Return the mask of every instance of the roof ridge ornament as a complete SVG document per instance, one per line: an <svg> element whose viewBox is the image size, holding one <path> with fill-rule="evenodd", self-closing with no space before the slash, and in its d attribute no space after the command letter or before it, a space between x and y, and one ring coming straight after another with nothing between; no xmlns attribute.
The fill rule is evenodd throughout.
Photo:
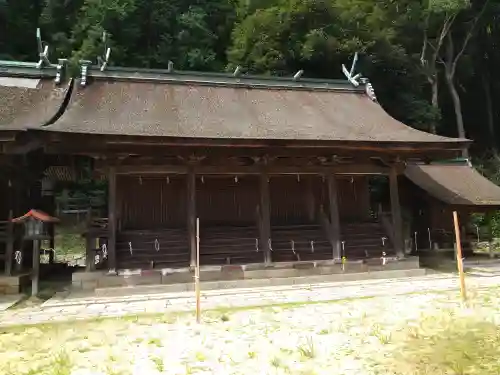
<svg viewBox="0 0 500 375"><path fill-rule="evenodd" d="M241 75L242 71L242 67L239 65L237 66L236 67L233 73L234 78L235 77L239 77Z"/></svg>
<svg viewBox="0 0 500 375"><path fill-rule="evenodd" d="M359 80L362 76L361 72L353 76L358 58L358 52L356 52L354 56L353 62L350 70L349 72L343 63L342 66L342 71L348 80L354 87L358 87L359 85L358 78Z"/></svg>
<svg viewBox="0 0 500 375"><path fill-rule="evenodd" d="M304 72L304 70L300 69L302 70L297 71L293 77L293 80L296 81L300 80L300 79Z"/></svg>
<svg viewBox="0 0 500 375"><path fill-rule="evenodd" d="M51 65L49 58L49 47L48 43L45 43L42 41L41 32L40 28L37 28L36 34L38 51L39 57L39 61L37 64L37 68L40 69L44 67L46 65Z"/></svg>
<svg viewBox="0 0 500 375"><path fill-rule="evenodd" d="M89 68L92 63L90 60L80 60L79 62L81 66L81 78L80 85L83 87L85 87L87 83L87 77L89 69Z"/></svg>
<svg viewBox="0 0 500 375"><path fill-rule="evenodd" d="M167 72L169 73L173 73L174 71L174 65L173 61L169 60L168 63Z"/></svg>
<svg viewBox="0 0 500 375"><path fill-rule="evenodd" d="M111 48L107 46L108 36L109 34L105 31L104 30L102 36L102 40L104 47L104 53L102 56L98 56L97 58L98 64L99 67L101 72L105 71L106 68L109 63L110 56L111 52Z"/></svg>
<svg viewBox="0 0 500 375"><path fill-rule="evenodd" d="M68 59L64 59L60 58L59 60L58 58L58 63L56 67L57 71L55 81L56 84L60 84L62 80L64 74L64 70L66 66L67 60Z"/></svg>
<svg viewBox="0 0 500 375"><path fill-rule="evenodd" d="M365 85L365 91L369 98L373 101L377 101L377 99L373 85L369 82L368 78L364 78L364 77L360 79L361 83Z"/></svg>
<svg viewBox="0 0 500 375"><path fill-rule="evenodd" d="M372 85L367 77L362 77L361 73L354 75L356 64L358 60L358 52L356 52L354 56L353 63L349 72L343 63L342 66L342 71L348 80L354 87L358 87L361 82L365 87L365 91L369 98L373 101L377 101L375 91Z"/></svg>

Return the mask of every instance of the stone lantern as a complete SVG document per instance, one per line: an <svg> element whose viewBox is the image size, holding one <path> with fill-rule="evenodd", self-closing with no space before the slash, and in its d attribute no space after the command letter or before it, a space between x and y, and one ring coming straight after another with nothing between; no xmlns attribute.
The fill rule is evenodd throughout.
<svg viewBox="0 0 500 375"><path fill-rule="evenodd" d="M24 225L24 240L29 240L33 241L33 255L32 278L32 296L37 296L39 289L39 279L40 257L40 244L42 240L50 239L51 235L50 226L60 221L54 217L53 217L42 211L32 209L24 215L20 217L12 219L12 223Z"/></svg>

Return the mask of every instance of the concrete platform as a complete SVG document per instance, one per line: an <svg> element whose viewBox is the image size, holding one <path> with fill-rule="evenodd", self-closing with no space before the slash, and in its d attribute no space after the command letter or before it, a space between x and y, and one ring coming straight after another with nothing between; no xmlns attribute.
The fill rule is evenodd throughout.
<svg viewBox="0 0 500 375"><path fill-rule="evenodd" d="M241 287L254 287L325 282L346 281L414 276L421 276L425 274L425 270L419 268L419 257L410 257L382 265L380 260L348 262L343 270L341 265L332 261L308 262L277 263L267 266L260 264L253 264L241 266L232 265L228 266L203 266L200 270L200 278L204 289L223 289ZM94 290L108 288L133 287L148 285L169 285L173 292L192 290L194 272L188 268L181 269L141 270L121 270L116 274L110 275L106 272L77 272L72 275L72 290Z"/></svg>

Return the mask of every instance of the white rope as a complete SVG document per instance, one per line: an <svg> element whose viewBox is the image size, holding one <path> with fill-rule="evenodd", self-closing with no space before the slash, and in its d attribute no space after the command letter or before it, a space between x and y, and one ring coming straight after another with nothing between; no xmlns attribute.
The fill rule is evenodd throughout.
<svg viewBox="0 0 500 375"><path fill-rule="evenodd" d="M311 249L311 253L314 253L315 249L314 248L314 241L310 241Z"/></svg>
<svg viewBox="0 0 500 375"><path fill-rule="evenodd" d="M383 247L385 247L385 241L387 238L388 237L383 237L381 238Z"/></svg>
<svg viewBox="0 0 500 375"><path fill-rule="evenodd" d="M131 242L127 243L129 244L129 250L131 255L133 255L133 251L132 244Z"/></svg>
<svg viewBox="0 0 500 375"><path fill-rule="evenodd" d="M22 261L22 252L18 250L18 251L15 252L15 256L14 257L17 263L18 264L20 265Z"/></svg>
<svg viewBox="0 0 500 375"><path fill-rule="evenodd" d="M417 235L417 233L415 230L414 234L415 244L415 250L418 251Z"/></svg>
<svg viewBox="0 0 500 375"><path fill-rule="evenodd" d="M94 263L95 265L99 264L100 260L99 254L96 254L94 258Z"/></svg>
<svg viewBox="0 0 500 375"><path fill-rule="evenodd" d="M155 239L155 245L154 243L155 249L158 253L160 249L160 244L158 240L159 239Z"/></svg>
<svg viewBox="0 0 500 375"><path fill-rule="evenodd" d="M268 243L269 249L272 253L272 250L273 252L272 245L271 239L268 239Z"/></svg>
<svg viewBox="0 0 500 375"><path fill-rule="evenodd" d="M105 244L104 243L101 247L101 248L103 259L106 259L107 257L107 245Z"/></svg>
<svg viewBox="0 0 500 375"><path fill-rule="evenodd" d="M294 255L295 254L296 254L294 241L292 239L291 242L291 249Z"/></svg>
<svg viewBox="0 0 500 375"><path fill-rule="evenodd" d="M259 252L259 241L256 237L255 242L255 246L256 252Z"/></svg>
<svg viewBox="0 0 500 375"><path fill-rule="evenodd" d="M386 265L387 263L386 253L384 252L382 252L382 259L381 257L382 261L382 265Z"/></svg>

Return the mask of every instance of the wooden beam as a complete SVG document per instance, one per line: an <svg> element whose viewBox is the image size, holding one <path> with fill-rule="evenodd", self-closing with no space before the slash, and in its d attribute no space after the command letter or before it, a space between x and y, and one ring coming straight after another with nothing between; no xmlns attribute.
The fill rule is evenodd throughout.
<svg viewBox="0 0 500 375"><path fill-rule="evenodd" d="M334 174L329 174L327 177L328 193L330 208L330 228L332 240L333 259L341 259L340 225L340 221L338 201L337 182Z"/></svg>
<svg viewBox="0 0 500 375"><path fill-rule="evenodd" d="M260 239L261 247L264 252L264 260L266 264L272 263L271 248L271 238L270 215L270 200L269 181L269 177L267 171L261 168L261 172L259 176L260 194L260 223L259 227L260 233Z"/></svg>
<svg viewBox="0 0 500 375"><path fill-rule="evenodd" d="M116 166L117 174L121 175L150 174L188 174L189 170L188 166L184 166L172 165L171 166L165 165L161 165L157 166L153 165L133 166L122 165L117 167Z"/></svg>
<svg viewBox="0 0 500 375"><path fill-rule="evenodd" d="M397 255L404 258L404 245L403 232L401 210L399 195L398 178L396 167L392 167L389 176L390 190L391 210L392 220L394 235L394 245Z"/></svg>
<svg viewBox="0 0 500 375"><path fill-rule="evenodd" d="M395 142L391 141L383 142L349 140L296 140L252 139L188 138L154 137L119 135L84 134L58 133L54 132L50 134L37 134L51 144L58 144L63 148L64 144L85 145L93 145L80 148L89 149L95 145L106 145L111 148L116 147L121 147L125 150L129 150L133 147L144 146L151 152L154 148L167 147L204 147L213 149L226 148L266 149L269 154L274 148L297 149L310 149L317 153L321 150L333 153L344 150L351 152L370 151L383 154L400 153L409 153L426 154L430 152L435 152L440 155L455 154L471 142Z"/></svg>
<svg viewBox="0 0 500 375"><path fill-rule="evenodd" d="M108 268L113 271L115 271L117 266L116 257L116 240L117 224L116 209L117 203L116 196L117 190L116 167L110 166L108 174L108 232L109 230L108 239L108 244L107 248L108 254Z"/></svg>
<svg viewBox="0 0 500 375"><path fill-rule="evenodd" d="M329 174L333 173L338 174L389 174L390 169L386 167L369 164L345 164L347 165L325 166L290 166L268 165L266 173L270 175L293 174ZM132 166L122 165L116 167L116 174L187 174L189 170L189 166L169 165L154 165ZM259 165L251 166L235 166L220 165L216 166L195 166L193 171L197 174L218 174L237 175L250 174L261 175L261 169Z"/></svg>
<svg viewBox="0 0 500 375"><path fill-rule="evenodd" d="M190 168L187 175L187 217L188 239L190 254L190 265L193 269L196 265L197 248L196 229L196 175L193 168Z"/></svg>

